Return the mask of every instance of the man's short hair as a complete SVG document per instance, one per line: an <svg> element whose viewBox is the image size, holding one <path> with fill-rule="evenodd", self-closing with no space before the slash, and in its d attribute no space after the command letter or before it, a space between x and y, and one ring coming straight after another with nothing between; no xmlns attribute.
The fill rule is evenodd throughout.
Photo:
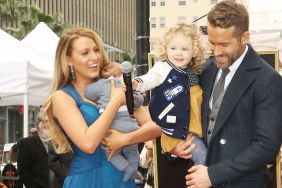
<svg viewBox="0 0 282 188"><path fill-rule="evenodd" d="M247 10L243 4L238 3L233 0L224 0L226 1L221 1L214 6L210 11L207 18L210 25L214 27L229 28L233 26L235 27L234 37L241 37L244 32L249 30L249 15Z"/></svg>

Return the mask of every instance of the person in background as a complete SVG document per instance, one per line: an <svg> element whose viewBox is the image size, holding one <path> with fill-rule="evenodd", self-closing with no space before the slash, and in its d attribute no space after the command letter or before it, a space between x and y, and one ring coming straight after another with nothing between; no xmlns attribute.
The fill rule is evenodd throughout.
<svg viewBox="0 0 282 188"><path fill-rule="evenodd" d="M12 178L16 178L18 175L16 167L11 163L7 163L4 167L2 172L2 176L7 177L9 177L9 179L7 179L3 178L3 183L9 188L17 188L18 186L17 182L19 181Z"/></svg>
<svg viewBox="0 0 282 188"><path fill-rule="evenodd" d="M65 153L59 154L56 153L53 148L52 145L49 144L48 151L48 162L49 168L51 171L49 174L49 183L50 188L62 188L63 186L64 180L68 173L71 162L73 158L73 153L71 150Z"/></svg>
<svg viewBox="0 0 282 188"><path fill-rule="evenodd" d="M48 114L50 122L50 129L51 133L49 139L53 146L56 153L64 153L73 150L74 156L67 176L64 181L64 188L76 187L95 188L132 188L136 186L133 178L126 182L122 181L123 173L119 171L108 161L104 151L101 146L101 140L105 137L110 126L120 106L125 104L125 96L123 88L115 88L113 80L111 83L111 96L107 106L102 114L100 114L97 107L97 103L90 100L85 97L85 90L86 86L99 78L103 66L109 63L108 59L103 48L103 44L100 38L94 31L83 28L74 28L65 31L60 38L56 52L55 69L53 88L45 104L45 108ZM150 127L152 134L155 129Z"/></svg>
<svg viewBox="0 0 282 188"><path fill-rule="evenodd" d="M20 148L22 144L22 140L24 139L21 139L15 143L11 148L8 154L8 160L12 162L13 160L14 154L19 151ZM30 129L29 132L29 136L32 136L37 135L38 131L38 129L34 127Z"/></svg>
<svg viewBox="0 0 282 188"><path fill-rule="evenodd" d="M20 149L23 141L23 138L22 138L14 144L11 148L8 154L8 159L11 163L13 161L14 155L17 151L18 153ZM34 127L29 130L29 136L34 136L38 134L38 129ZM19 178L15 183L15 187L18 188L22 188L23 186L23 182L20 176Z"/></svg>
<svg viewBox="0 0 282 188"><path fill-rule="evenodd" d="M266 165L275 159L279 151L282 139L282 102L281 98L282 94L282 77L267 63L262 59L259 56L248 42L250 37L249 26L249 15L246 9L243 5L232 0L225 0L218 3L214 6L208 14L208 24L207 29L211 50L215 59L208 63L201 75L200 79L203 92L202 119L204 138L205 143L208 145L206 164L194 166L188 170L188 174L186 177L186 184L191 188L225 187L228 188L265 188L267 185L269 172Z"/></svg>
<svg viewBox="0 0 282 188"><path fill-rule="evenodd" d="M146 180L146 182L144 188L153 188L154 186L154 180L153 157L153 141L151 140L146 142L145 143L142 150L140 154L140 166L143 168L147 169Z"/></svg>
<svg viewBox="0 0 282 188"><path fill-rule="evenodd" d="M45 113L42 109L38 114L37 118L37 122L38 134L36 135L24 138L23 139L19 152L17 163L18 165L18 172L26 188L49 188L49 176L48 159L48 155L47 153L48 149L48 145L45 141L45 135L48 135L48 130L46 129L49 125L48 118Z"/></svg>

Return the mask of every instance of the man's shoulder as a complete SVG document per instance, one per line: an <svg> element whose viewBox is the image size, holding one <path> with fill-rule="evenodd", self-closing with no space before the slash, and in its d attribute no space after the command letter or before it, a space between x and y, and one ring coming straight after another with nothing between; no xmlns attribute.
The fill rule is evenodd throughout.
<svg viewBox="0 0 282 188"><path fill-rule="evenodd" d="M11 149L14 151L17 151L21 146L23 142L23 139L25 138L22 138L20 139L13 145Z"/></svg>
<svg viewBox="0 0 282 188"><path fill-rule="evenodd" d="M212 58L208 58L205 63L204 66L204 68L212 67L216 65L215 58L211 57Z"/></svg>
<svg viewBox="0 0 282 188"><path fill-rule="evenodd" d="M21 144L26 144L34 142L37 140L38 135L33 135L35 136L31 136L23 138L21 142L23 143Z"/></svg>
<svg viewBox="0 0 282 188"><path fill-rule="evenodd" d="M216 63L214 58L211 58L207 59L207 60L203 67L203 70L200 75L206 74L210 72L210 70L214 70L212 69L216 68Z"/></svg>

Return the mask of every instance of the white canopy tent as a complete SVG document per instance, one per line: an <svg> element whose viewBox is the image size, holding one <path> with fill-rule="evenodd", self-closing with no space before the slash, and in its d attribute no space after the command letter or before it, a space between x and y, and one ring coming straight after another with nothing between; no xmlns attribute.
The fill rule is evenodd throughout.
<svg viewBox="0 0 282 188"><path fill-rule="evenodd" d="M45 55L53 60L55 60L55 54L57 45L59 41L59 38L44 22L40 22L31 32L22 39L22 41L26 46L30 47L36 51Z"/></svg>
<svg viewBox="0 0 282 188"><path fill-rule="evenodd" d="M50 91L52 82L53 72L53 68L54 64L52 59L49 57L33 50L22 43L4 31L0 29L0 67L1 65L0 74L0 106L17 105L24 105L24 137L28 136L28 106L39 106L43 104L46 98Z"/></svg>

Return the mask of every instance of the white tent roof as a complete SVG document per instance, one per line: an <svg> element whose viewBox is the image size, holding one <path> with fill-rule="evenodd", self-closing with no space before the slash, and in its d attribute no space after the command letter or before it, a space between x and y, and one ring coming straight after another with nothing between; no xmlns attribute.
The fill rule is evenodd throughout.
<svg viewBox="0 0 282 188"><path fill-rule="evenodd" d="M39 52L52 59L53 61L55 58L55 54L57 45L59 41L59 37L43 22L40 22L22 41L24 44Z"/></svg>
<svg viewBox="0 0 282 188"><path fill-rule="evenodd" d="M13 105L22 105L24 102L23 98L25 95L29 97L27 103L29 105L38 106L43 104L46 98L50 91L52 82L53 72L53 61L46 56L37 52L26 46L21 42L16 39L4 31L0 29L0 64L1 68L0 73L0 106Z"/></svg>
<svg viewBox="0 0 282 188"><path fill-rule="evenodd" d="M0 80L0 96L2 97L16 95L24 93L26 89L25 86L27 85L26 81L27 75L27 67L28 61L14 55L10 53L4 48L0 46L0 64L2 68L0 70L1 79ZM1 101L0 99L0 103L1 105Z"/></svg>

